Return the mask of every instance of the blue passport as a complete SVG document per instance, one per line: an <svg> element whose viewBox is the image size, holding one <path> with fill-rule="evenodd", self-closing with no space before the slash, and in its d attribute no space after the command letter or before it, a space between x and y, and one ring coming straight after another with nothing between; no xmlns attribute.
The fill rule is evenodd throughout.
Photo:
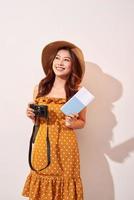
<svg viewBox="0 0 134 200"><path fill-rule="evenodd" d="M93 94L90 92L84 87L82 87L75 95L60 108L63 113L67 115L74 114L74 113L78 113L83 109L95 98Z"/></svg>

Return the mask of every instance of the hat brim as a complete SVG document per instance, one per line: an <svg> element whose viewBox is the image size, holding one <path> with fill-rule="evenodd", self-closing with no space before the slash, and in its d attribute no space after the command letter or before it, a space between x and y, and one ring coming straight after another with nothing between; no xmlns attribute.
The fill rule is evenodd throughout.
<svg viewBox="0 0 134 200"><path fill-rule="evenodd" d="M65 41L56 41L51 43L50 43L44 47L43 51L42 52L42 63L43 69L46 75L47 75L49 68L48 64L49 62L49 58L51 58L53 54L54 55L55 55L58 49L65 47L67 47L71 49L74 53L79 61L82 71L82 78L85 72L85 66L84 57L82 52L80 48L73 44L69 42Z"/></svg>

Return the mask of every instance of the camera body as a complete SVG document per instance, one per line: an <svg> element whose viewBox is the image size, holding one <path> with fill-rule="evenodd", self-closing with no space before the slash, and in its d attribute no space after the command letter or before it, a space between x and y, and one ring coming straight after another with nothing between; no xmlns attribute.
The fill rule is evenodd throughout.
<svg viewBox="0 0 134 200"><path fill-rule="evenodd" d="M48 118L48 106L46 105L42 105L30 104L30 108L34 109L34 112L37 117L39 117Z"/></svg>

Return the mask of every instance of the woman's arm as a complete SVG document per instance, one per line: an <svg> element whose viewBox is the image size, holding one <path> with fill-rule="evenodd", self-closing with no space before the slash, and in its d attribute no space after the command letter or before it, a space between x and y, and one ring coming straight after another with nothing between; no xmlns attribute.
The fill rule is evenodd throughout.
<svg viewBox="0 0 134 200"><path fill-rule="evenodd" d="M33 97L34 102L38 93L38 86L37 84L34 88Z"/></svg>
<svg viewBox="0 0 134 200"><path fill-rule="evenodd" d="M34 88L33 97L33 102L29 102L28 105L28 106L26 110L26 114L28 118L29 117L33 122L34 124L35 122L35 116L34 111L31 107L30 109L30 104L34 104L35 103L35 99L38 93L38 86L37 84Z"/></svg>

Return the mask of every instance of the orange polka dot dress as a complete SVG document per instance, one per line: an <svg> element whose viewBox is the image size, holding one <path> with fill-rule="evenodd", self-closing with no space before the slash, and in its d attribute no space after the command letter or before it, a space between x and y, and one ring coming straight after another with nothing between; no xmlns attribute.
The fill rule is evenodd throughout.
<svg viewBox="0 0 134 200"><path fill-rule="evenodd" d="M83 200L83 192L82 181L80 175L80 167L79 152L76 134L74 130L65 126L65 116L59 108L67 101L63 98L49 97L39 97L34 101L39 105L48 105L49 119L48 127L49 129L49 137L51 149L51 161L49 166L45 169L41 171L35 171L31 170L26 180L23 190L22 195L29 198L29 200ZM40 125L35 141L32 154L32 164L35 169L40 169L44 168L47 164L47 154L46 143L47 125L45 119L40 121Z"/></svg>

